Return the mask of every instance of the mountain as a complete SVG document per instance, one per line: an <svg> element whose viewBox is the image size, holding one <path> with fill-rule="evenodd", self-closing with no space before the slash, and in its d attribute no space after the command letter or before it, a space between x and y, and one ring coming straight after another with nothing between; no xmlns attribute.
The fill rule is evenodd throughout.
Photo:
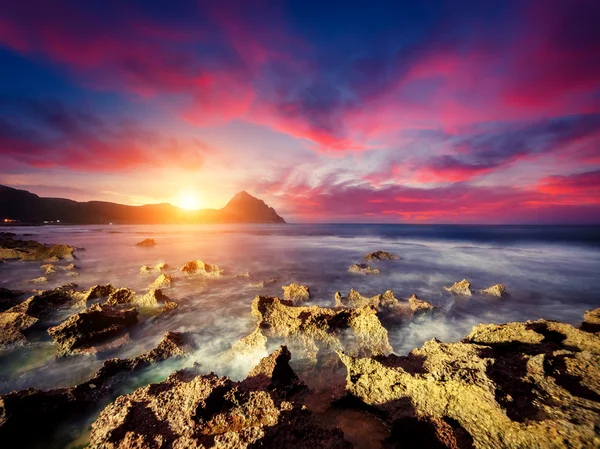
<svg viewBox="0 0 600 449"><path fill-rule="evenodd" d="M62 223L83 224L151 224L174 223L285 223L284 219L277 214L275 210L259 199L252 196L244 191L235 195L224 208L189 211L166 203L138 206L131 206L99 201L81 202L58 198L43 198L30 192L0 185L0 219L13 219L23 223L42 223L46 221L58 221Z"/></svg>

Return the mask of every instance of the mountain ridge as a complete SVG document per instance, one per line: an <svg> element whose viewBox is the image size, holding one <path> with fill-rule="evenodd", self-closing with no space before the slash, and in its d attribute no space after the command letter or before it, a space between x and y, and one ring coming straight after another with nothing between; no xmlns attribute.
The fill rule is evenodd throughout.
<svg viewBox="0 0 600 449"><path fill-rule="evenodd" d="M238 192L222 209L203 209L191 211L180 208L169 203L150 204L138 206L133 206L103 201L78 202L70 199L41 197L28 191L0 185L0 218L15 220L22 223L39 223L59 221L66 224L146 224L189 223L285 223L284 219L271 207L262 200L252 196L245 191Z"/></svg>

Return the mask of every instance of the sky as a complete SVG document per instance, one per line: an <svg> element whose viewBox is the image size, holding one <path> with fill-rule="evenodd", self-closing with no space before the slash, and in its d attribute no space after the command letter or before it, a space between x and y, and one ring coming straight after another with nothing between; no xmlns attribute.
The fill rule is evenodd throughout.
<svg viewBox="0 0 600 449"><path fill-rule="evenodd" d="M103 200L134 205L163 202L199 207L221 208L236 192L244 190L263 199L290 222L463 223L600 223L600 2L596 0L410 1L159 1L3 0L0 18L0 183L46 196L85 200Z"/></svg>

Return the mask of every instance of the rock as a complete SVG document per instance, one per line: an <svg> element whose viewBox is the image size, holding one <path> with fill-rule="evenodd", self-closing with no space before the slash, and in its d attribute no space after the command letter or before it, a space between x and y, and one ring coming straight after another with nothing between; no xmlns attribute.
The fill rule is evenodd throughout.
<svg viewBox="0 0 600 449"><path fill-rule="evenodd" d="M384 251L379 250L374 252L369 253L365 256L365 260L369 261L382 260L398 260L401 258L400 257L391 253Z"/></svg>
<svg viewBox="0 0 600 449"><path fill-rule="evenodd" d="M55 274L56 272L53 264L46 264L39 267L43 270L45 275Z"/></svg>
<svg viewBox="0 0 600 449"><path fill-rule="evenodd" d="M111 306L122 304L127 304L133 302L135 297L135 292L128 288L118 288L120 289L113 290L110 294L105 304Z"/></svg>
<svg viewBox="0 0 600 449"><path fill-rule="evenodd" d="M260 327L257 327L253 332L234 343L228 354L232 356L239 356L247 358L266 357L267 353L266 343L268 338L264 336Z"/></svg>
<svg viewBox="0 0 600 449"><path fill-rule="evenodd" d="M9 310L11 312L23 313L36 318L43 318L49 315L55 311L57 307L70 307L79 300L76 284L69 284L50 290L43 291L27 299Z"/></svg>
<svg viewBox="0 0 600 449"><path fill-rule="evenodd" d="M75 248L67 245L47 245L31 240L25 240L13 239L14 236L0 235L0 259L20 259L24 261L45 260L51 260L56 261L62 259L71 260L75 258L74 252Z"/></svg>
<svg viewBox="0 0 600 449"><path fill-rule="evenodd" d="M13 307L21 302L20 297L25 293L17 290L11 290L4 288L0 288L0 312L5 311Z"/></svg>
<svg viewBox="0 0 600 449"><path fill-rule="evenodd" d="M371 306L379 308L380 303L382 296L381 294L371 297L365 297L355 290L351 289L348 295L344 297L340 292L336 292L334 298L336 307L360 307Z"/></svg>
<svg viewBox="0 0 600 449"><path fill-rule="evenodd" d="M581 329L590 332L600 332L600 308L598 308L593 310L585 312L584 316L584 320L581 326Z"/></svg>
<svg viewBox="0 0 600 449"><path fill-rule="evenodd" d="M172 301L167 301L163 304L162 308L161 313L164 313L172 311L176 309L177 309L178 305L176 302Z"/></svg>
<svg viewBox="0 0 600 449"><path fill-rule="evenodd" d="M161 262L163 263L159 263L153 267L150 267L145 265L141 267L140 272L143 274L150 273L163 272L168 270L171 268L167 263Z"/></svg>
<svg viewBox="0 0 600 449"><path fill-rule="evenodd" d="M104 304L102 305L96 304L91 307L70 317L57 326L50 328L48 332L58 347L58 355L63 356L71 353L84 352L88 348L120 334L128 327L136 323L138 313L134 307L128 308L120 308Z"/></svg>
<svg viewBox="0 0 600 449"><path fill-rule="evenodd" d="M214 265L207 264L200 260L187 262L181 269L181 271L187 274L192 275L197 274L201 274L207 277L216 278L222 276L223 272L218 266Z"/></svg>
<svg viewBox="0 0 600 449"><path fill-rule="evenodd" d="M477 326L462 342L445 344L434 339L425 343L423 347L412 351L407 357L393 356L361 359L338 353L347 368L346 388L349 393L380 412L392 427L392 446L413 442L424 447L473 447L524 448L597 447L600 440L597 431L600 425L600 336L578 330L567 324L539 320L528 322Z"/></svg>
<svg viewBox="0 0 600 449"><path fill-rule="evenodd" d="M157 289L166 288L171 286L173 281L170 275L166 274L160 274L156 279L149 287L149 289Z"/></svg>
<svg viewBox="0 0 600 449"><path fill-rule="evenodd" d="M295 304L301 303L309 300L310 294L309 287L307 286L295 284L290 284L290 285L282 287L284 293L282 298L285 300L291 301Z"/></svg>
<svg viewBox="0 0 600 449"><path fill-rule="evenodd" d="M303 358L315 361L320 352L329 352L342 349L349 353L357 355L370 355L387 354L392 350L389 344L387 331L381 324L376 314L376 309L372 307L339 310L323 308L316 306L294 306L282 303L278 298L262 296L257 296L252 303L252 314L259 320L257 326L265 338L282 342L289 346Z"/></svg>
<svg viewBox="0 0 600 449"><path fill-rule="evenodd" d="M35 278L28 281L30 283L40 284L41 283L47 283L48 281L47 277L42 276L42 277Z"/></svg>
<svg viewBox="0 0 600 449"><path fill-rule="evenodd" d="M481 289L481 293L499 297L503 297L508 295L504 285L502 284L497 284L482 290Z"/></svg>
<svg viewBox="0 0 600 449"><path fill-rule="evenodd" d="M370 266L366 264L355 264L351 265L348 271L352 273L357 273L361 274L370 275L379 274L379 269L376 268L374 269Z"/></svg>
<svg viewBox="0 0 600 449"><path fill-rule="evenodd" d="M254 447L341 448L352 447L344 440L342 431L321 428L308 411L284 399L288 390L289 382L295 383L293 372L287 363L287 349L282 348L271 359L264 361L255 369L256 375L240 383L213 374L201 375L197 366L176 372L160 383L141 388L128 395L121 396L104 410L92 425L89 448L120 449L135 447L154 448L168 447L178 449L209 447L216 449Z"/></svg>
<svg viewBox="0 0 600 449"><path fill-rule="evenodd" d="M38 319L21 312L8 312L0 312L0 350L6 350L15 346L19 346L26 343L26 337L24 333L38 322Z"/></svg>
<svg viewBox="0 0 600 449"><path fill-rule="evenodd" d="M271 285L275 284L279 282L279 278L270 278L272 279L265 280L255 283L251 283L250 286L254 288L264 288L270 285Z"/></svg>
<svg viewBox="0 0 600 449"><path fill-rule="evenodd" d="M335 301L337 307L349 307L353 308L370 306L375 308L381 314L381 318L388 323L404 322L409 321L416 315L435 310L434 306L428 302L420 299L414 294L406 300L396 298L393 291L388 290L383 294L379 294L372 297L365 297L352 288L350 292L346 297L342 296L340 292L335 292Z"/></svg>
<svg viewBox="0 0 600 449"><path fill-rule="evenodd" d="M277 350L272 353L272 354L261 359L259 363L252 369L245 380L240 384L241 388L251 391L255 390L270 391L275 391L281 396L286 397L298 391L306 388L305 384L301 382L289 364L292 355L286 346L282 346Z"/></svg>
<svg viewBox="0 0 600 449"><path fill-rule="evenodd" d="M456 282L450 287L444 287L445 290L451 293L459 295L471 296L472 292L470 287L471 283L464 278L461 282Z"/></svg>
<svg viewBox="0 0 600 449"><path fill-rule="evenodd" d="M5 441L19 441L20 447L30 447L29 443L42 442L58 427L71 423L102 404L108 398L120 389L126 377L165 360L184 357L197 349L192 335L187 333L167 332L157 347L137 357L129 359L112 359L105 361L100 370L89 380L75 387L43 391L36 389L16 391L0 396L0 440ZM30 431L32 422L36 423L35 433Z"/></svg>
<svg viewBox="0 0 600 449"><path fill-rule="evenodd" d="M64 266L59 265L55 265L51 263L47 263L49 264L45 264L40 267L44 272L45 275L54 274L58 271L71 271L75 269L76 267L74 263Z"/></svg>
<svg viewBox="0 0 600 449"><path fill-rule="evenodd" d="M136 246L138 246L151 247L156 245L156 243L154 239L144 239L144 240L137 243L136 242Z"/></svg>
<svg viewBox="0 0 600 449"><path fill-rule="evenodd" d="M144 307L157 307L163 303L170 301L170 299L167 295L163 294L161 289L153 289L144 295L140 297L135 298L134 303L137 305Z"/></svg>
<svg viewBox="0 0 600 449"><path fill-rule="evenodd" d="M95 285L92 287L84 294L83 299L86 302L92 300L110 296L116 289L110 284L104 285Z"/></svg>

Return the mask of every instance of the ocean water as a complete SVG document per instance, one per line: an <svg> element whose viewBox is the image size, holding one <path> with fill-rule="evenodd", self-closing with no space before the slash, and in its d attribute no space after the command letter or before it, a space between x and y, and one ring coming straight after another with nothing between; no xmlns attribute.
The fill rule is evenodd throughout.
<svg viewBox="0 0 600 449"><path fill-rule="evenodd" d="M109 353L55 359L53 344L42 334L33 345L0 356L0 393L32 387L49 388L72 386L90 377L106 358L136 356L156 345L166 330L197 332L200 349L187 363L197 362L210 371L240 379L252 368L251 361L224 363L219 356L233 343L253 329L255 322L250 313L251 302L256 295L282 295L281 286L294 282L311 286L311 304L334 306L334 292L347 293L352 287L365 295L373 295L391 289L402 299L414 294L442 308L443 314L435 319L423 318L409 324L387 329L395 353L404 355L433 337L443 341L456 341L468 334L474 325L544 318L579 324L585 310L600 307L600 227L350 225L288 225L76 226L17 227L2 229L45 243L63 243L84 248L76 252L79 277L71 278L59 273L41 285L28 284L28 280L42 276L41 262L9 262L0 265L0 287L19 289L51 288L74 281L82 288L108 283L143 293L157 275L140 274L140 266L164 262L180 268L186 261L200 259L224 269L226 274L222 279L187 278L174 271L175 285L164 292L180 305L175 312L157 319L141 315L140 323L131 330L131 342ZM481 289L497 283L503 283L510 294L505 299L486 296L456 297L442 289L464 278L470 280L474 289ZM402 259L371 263L380 269L380 275L370 276L349 273L347 267L362 260L365 254L379 249L398 254ZM162 379L178 366L165 364L123 387L124 391L149 381ZM51 319L58 323L76 310L58 310ZM158 244L153 247L137 247L134 243L152 237ZM262 289L250 284L271 279L278 280ZM236 276L248 272L253 281Z"/></svg>

